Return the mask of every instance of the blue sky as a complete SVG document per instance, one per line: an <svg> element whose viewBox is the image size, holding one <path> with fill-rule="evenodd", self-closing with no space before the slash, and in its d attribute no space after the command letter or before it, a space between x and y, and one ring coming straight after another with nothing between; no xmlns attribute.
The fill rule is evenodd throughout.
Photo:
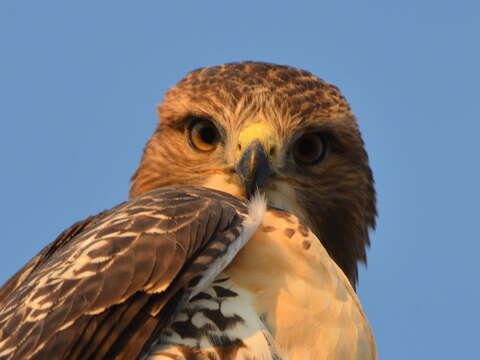
<svg viewBox="0 0 480 360"><path fill-rule="evenodd" d="M143 146L157 123L155 108L165 91L187 72L202 66L241 60L260 60L292 65L306 69L340 87L358 117L376 179L380 217L372 239L368 268L361 271L359 294L376 335L380 356L384 359L434 359L473 358L477 352L480 295L478 262L480 245L477 227L480 177L478 144L479 124L480 4L473 1L442 2L434 1L241 2L172 2L168 5L158 1L105 1L101 2L9 1L0 2L0 123L1 197L0 284L68 225L126 199L130 177L137 166Z"/></svg>

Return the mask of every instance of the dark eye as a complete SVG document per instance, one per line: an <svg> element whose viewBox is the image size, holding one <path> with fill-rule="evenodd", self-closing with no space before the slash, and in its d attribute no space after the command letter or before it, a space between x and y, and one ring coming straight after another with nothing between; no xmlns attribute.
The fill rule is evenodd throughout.
<svg viewBox="0 0 480 360"><path fill-rule="evenodd" d="M200 118L193 120L189 130L189 139L192 146L196 149L202 151L211 151L215 149L220 139L220 135L216 127L210 120Z"/></svg>
<svg viewBox="0 0 480 360"><path fill-rule="evenodd" d="M302 164L306 165L310 165L314 164L318 162L323 158L325 151L325 144L323 139L320 134L312 133L310 134L306 134L300 137L295 143L293 149L293 153L296 161Z"/></svg>

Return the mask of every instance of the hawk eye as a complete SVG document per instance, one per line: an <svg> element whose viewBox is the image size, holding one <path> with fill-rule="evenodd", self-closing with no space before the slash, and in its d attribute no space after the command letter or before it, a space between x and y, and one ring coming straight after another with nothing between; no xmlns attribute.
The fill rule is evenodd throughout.
<svg viewBox="0 0 480 360"><path fill-rule="evenodd" d="M299 163L306 165L312 165L320 161L324 157L325 151L325 144L323 139L320 134L314 133L310 133L302 136L296 141L293 148L293 152L295 160Z"/></svg>
<svg viewBox="0 0 480 360"><path fill-rule="evenodd" d="M207 119L198 118L193 120L189 128L189 140L192 146L196 149L200 151L211 151L215 149L220 139L220 135L217 128L211 121Z"/></svg>

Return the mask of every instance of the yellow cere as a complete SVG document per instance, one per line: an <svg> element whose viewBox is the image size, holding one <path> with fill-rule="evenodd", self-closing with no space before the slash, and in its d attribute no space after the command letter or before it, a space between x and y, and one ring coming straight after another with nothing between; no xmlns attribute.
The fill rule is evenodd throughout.
<svg viewBox="0 0 480 360"><path fill-rule="evenodd" d="M256 122L248 125L242 130L239 136L239 144L241 147L240 151L243 152L256 138L262 143L268 155L276 143L275 133L273 128L266 124L262 122Z"/></svg>

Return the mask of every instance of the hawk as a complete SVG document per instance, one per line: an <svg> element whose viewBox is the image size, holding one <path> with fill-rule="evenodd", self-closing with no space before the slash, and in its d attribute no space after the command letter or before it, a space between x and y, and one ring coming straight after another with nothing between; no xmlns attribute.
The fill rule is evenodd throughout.
<svg viewBox="0 0 480 360"><path fill-rule="evenodd" d="M358 278L357 263L366 261L366 249L369 245L369 229L374 227L376 212L374 182L358 126L347 102L337 88L306 71L287 66L256 62L240 62L198 69L188 74L175 86L168 90L159 109L160 123L145 148L141 163L133 176L129 200L113 208L74 224L46 247L0 289L0 359L208 359L212 360L229 359L376 359L376 352L372 332L354 290Z"/></svg>

